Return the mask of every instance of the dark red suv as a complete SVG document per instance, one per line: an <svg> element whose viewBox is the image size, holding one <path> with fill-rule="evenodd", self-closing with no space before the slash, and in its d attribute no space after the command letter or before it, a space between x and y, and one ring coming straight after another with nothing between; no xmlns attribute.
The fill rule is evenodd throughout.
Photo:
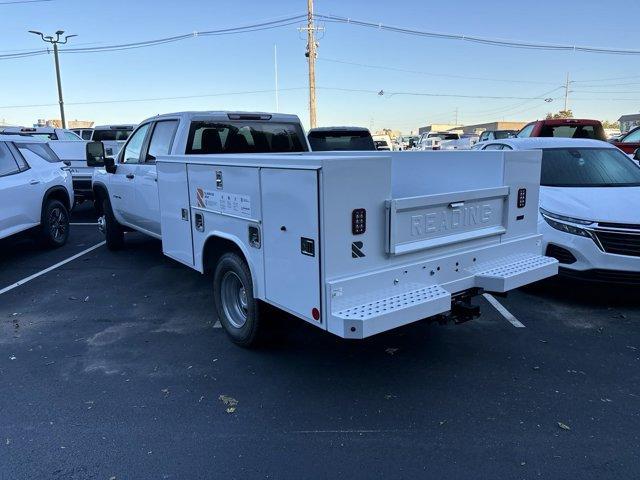
<svg viewBox="0 0 640 480"><path fill-rule="evenodd" d="M582 119L553 119L551 120L540 120L530 123L525 126L518 132L517 137L556 137L586 139L592 139L606 141L607 139L604 129L600 121L596 120Z"/></svg>

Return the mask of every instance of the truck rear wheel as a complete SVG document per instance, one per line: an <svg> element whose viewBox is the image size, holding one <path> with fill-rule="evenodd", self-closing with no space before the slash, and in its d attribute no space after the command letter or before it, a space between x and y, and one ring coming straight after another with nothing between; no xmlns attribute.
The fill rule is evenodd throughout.
<svg viewBox="0 0 640 480"><path fill-rule="evenodd" d="M214 299L218 316L222 326L233 342L242 347L250 348L259 345L263 337L262 333L264 320L261 318L259 302L254 298L251 274L248 266L242 258L234 253L226 253L219 260L215 269L214 278Z"/></svg>
<svg viewBox="0 0 640 480"><path fill-rule="evenodd" d="M124 245L124 231L121 225L117 221L113 213L109 200L105 199L102 204L103 208L103 215L99 220L100 227L105 235L106 245L108 249L113 251L121 249Z"/></svg>
<svg viewBox="0 0 640 480"><path fill-rule="evenodd" d="M45 246L56 248L63 246L67 241L69 234L69 214L65 205L58 200L50 199L45 204L42 211L41 226L41 239Z"/></svg>

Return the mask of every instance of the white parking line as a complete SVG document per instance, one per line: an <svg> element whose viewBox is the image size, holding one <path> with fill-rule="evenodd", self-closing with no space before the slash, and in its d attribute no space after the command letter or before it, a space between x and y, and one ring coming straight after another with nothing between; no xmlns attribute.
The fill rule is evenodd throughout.
<svg viewBox="0 0 640 480"><path fill-rule="evenodd" d="M525 328L525 325L523 324L512 314L501 304L499 303L497 299L488 293L484 293L483 296L500 314L516 328Z"/></svg>
<svg viewBox="0 0 640 480"><path fill-rule="evenodd" d="M68 225L75 226L94 226L98 225L97 221L96 223L71 223Z"/></svg>
<svg viewBox="0 0 640 480"><path fill-rule="evenodd" d="M19 281L0 290L0 295L5 293L18 287L53 270L74 260L102 246L106 244L106 241L103 241L87 249L64 260L39 272L25 278Z"/></svg>

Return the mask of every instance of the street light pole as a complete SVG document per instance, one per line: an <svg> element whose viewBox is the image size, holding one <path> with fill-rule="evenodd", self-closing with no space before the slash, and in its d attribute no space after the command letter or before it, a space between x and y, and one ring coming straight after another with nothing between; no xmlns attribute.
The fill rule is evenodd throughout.
<svg viewBox="0 0 640 480"><path fill-rule="evenodd" d="M60 30L56 32L55 37L51 36L46 36L41 32L29 30L29 32L40 36L42 40L53 45L54 57L56 73L59 105L61 118L62 128L66 129L66 122L62 89L58 50L58 44L66 44L69 39L78 35L66 35L62 41L60 37L64 34L64 31Z"/></svg>

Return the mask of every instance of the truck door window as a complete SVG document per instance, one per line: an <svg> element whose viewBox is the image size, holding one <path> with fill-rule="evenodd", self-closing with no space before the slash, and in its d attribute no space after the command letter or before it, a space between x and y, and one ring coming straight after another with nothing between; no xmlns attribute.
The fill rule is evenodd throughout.
<svg viewBox="0 0 640 480"><path fill-rule="evenodd" d="M132 164L139 163L142 147L148 131L150 124L148 123L139 127L132 135L126 145L123 154L121 161L123 163L127 163Z"/></svg>
<svg viewBox="0 0 640 480"><path fill-rule="evenodd" d="M168 121L160 121L155 124L149 145L148 152L146 156L146 163L155 163L156 157L163 155L168 155L170 151L178 124L178 120L172 120Z"/></svg>
<svg viewBox="0 0 640 480"><path fill-rule="evenodd" d="M0 142L0 177L14 174L19 172L20 170L15 160L8 147L5 142Z"/></svg>

